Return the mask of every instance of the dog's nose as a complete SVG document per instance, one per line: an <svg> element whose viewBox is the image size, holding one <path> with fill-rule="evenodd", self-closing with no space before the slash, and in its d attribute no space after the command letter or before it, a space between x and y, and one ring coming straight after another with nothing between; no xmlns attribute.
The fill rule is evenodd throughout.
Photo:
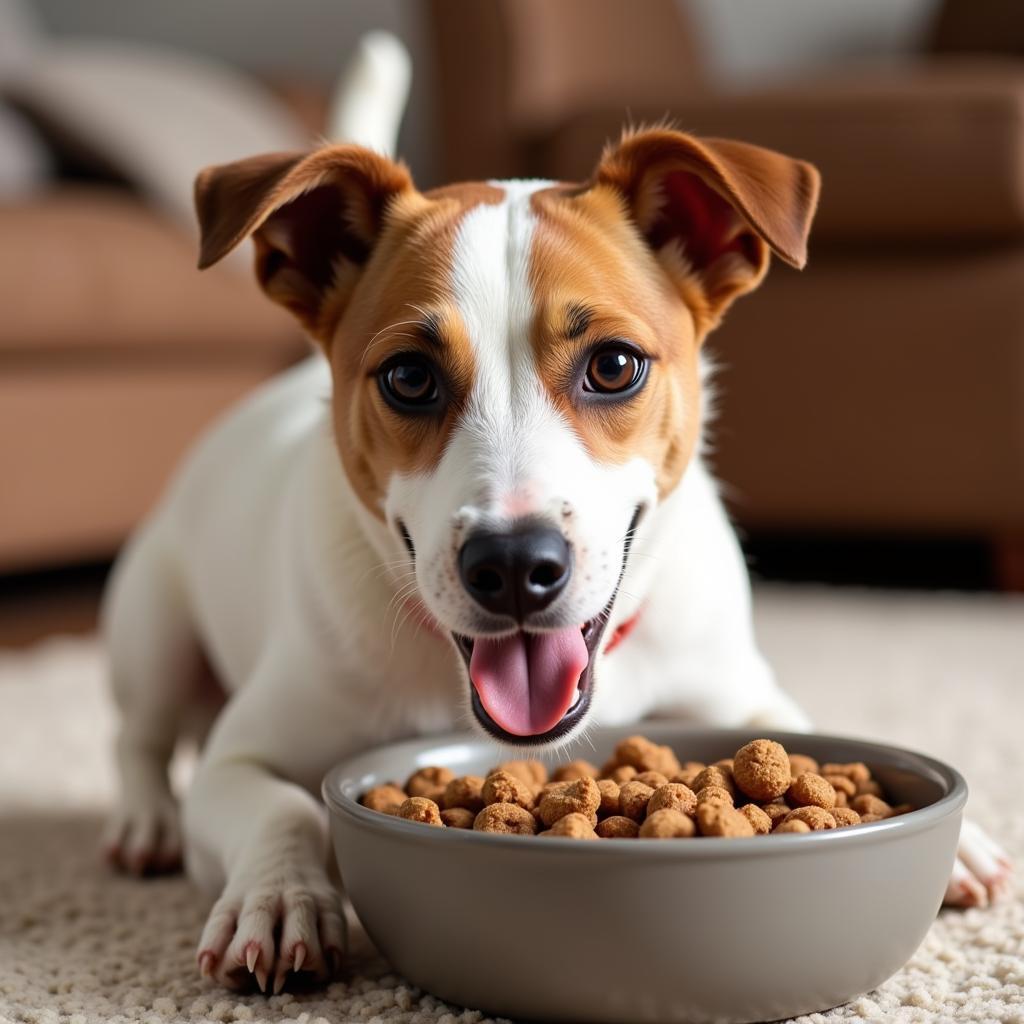
<svg viewBox="0 0 1024 1024"><path fill-rule="evenodd" d="M464 587L477 603L492 613L509 615L520 623L528 614L548 607L565 587L571 575L572 565L572 550L560 530L533 524L514 528L508 532L477 533L466 540L459 553L460 574Z"/></svg>

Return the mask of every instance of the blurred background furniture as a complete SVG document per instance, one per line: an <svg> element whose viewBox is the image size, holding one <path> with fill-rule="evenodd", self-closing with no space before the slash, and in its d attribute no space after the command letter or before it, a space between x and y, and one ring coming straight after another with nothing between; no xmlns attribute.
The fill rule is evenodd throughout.
<svg viewBox="0 0 1024 1024"><path fill-rule="evenodd" d="M456 179L502 174L577 179L588 176L605 141L617 137L626 118L638 124L666 118L697 134L740 138L808 159L823 171L823 194L807 269L801 274L777 266L757 297L739 302L713 340L712 351L720 367L713 459L738 522L749 532L984 537L994 545L1005 583L1024 588L1024 228L1024 13L1018 5L980 0L948 0L923 23L912 53L838 71L810 70L798 78L743 89L715 78L699 28L702 5L653 0L624 5L615 0L495 0L433 0L445 177Z"/></svg>
<svg viewBox="0 0 1024 1024"><path fill-rule="evenodd" d="M423 188L459 178L512 176L583 177L623 123L672 117L683 129L759 142L817 162L824 175L823 199L806 272L776 267L759 295L738 304L710 345L720 369L713 458L748 549L764 572L830 578L874 561L882 578L913 546L919 564L907 579L934 584L991 583L1024 589L1024 15L1002 0L668 0L428 0L299 0L286 8L267 0L181 0L166 11L119 1L87 6L71 0L0 0L0 89L17 101L8 80L39 63L40 45L101 41L210 62L263 91L304 140L323 132L330 85L364 31L383 26L402 37L414 57L416 81L400 147ZM243 263L199 274L194 271L194 229L181 210L93 152L74 124L55 124L23 97L0 114L0 309L0 574L109 560L200 429L235 397L309 350L286 317L260 296ZM44 179L21 191L9 184L33 173ZM231 89L207 89L213 108Z"/></svg>

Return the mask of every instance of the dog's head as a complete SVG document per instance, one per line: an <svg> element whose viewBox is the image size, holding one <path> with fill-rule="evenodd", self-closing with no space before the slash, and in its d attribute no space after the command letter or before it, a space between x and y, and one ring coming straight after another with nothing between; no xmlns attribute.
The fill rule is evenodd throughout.
<svg viewBox="0 0 1024 1024"><path fill-rule="evenodd" d="M515 743L546 743L573 734L587 718L595 663L635 530L679 481L698 443L701 418L699 353L702 341L733 299L760 283L772 252L801 267L818 191L818 174L807 164L761 148L658 129L629 133L606 153L585 185L520 182L466 184L419 193L404 167L356 146L332 146L311 154L275 154L203 171L195 192L203 239L200 266L213 264L250 234L255 240L257 277L268 295L294 312L327 354L333 374L333 422L341 461L357 497L387 530L394 551L414 560L416 597L465 656L475 717L493 736Z"/></svg>

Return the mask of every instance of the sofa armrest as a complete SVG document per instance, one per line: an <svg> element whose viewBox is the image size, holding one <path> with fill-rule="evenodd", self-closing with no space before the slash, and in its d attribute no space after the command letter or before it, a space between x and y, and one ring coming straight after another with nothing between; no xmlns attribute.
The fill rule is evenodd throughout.
<svg viewBox="0 0 1024 1024"><path fill-rule="evenodd" d="M733 137L773 148L814 162L823 174L823 197L814 232L816 240L871 241L994 240L1024 236L1024 62L933 58L914 64L804 81L751 94L708 93L666 99L665 108L631 108L627 119L635 123L663 119L667 112L682 129L709 136ZM588 175L605 139L616 137L627 117L623 110L607 108L580 112L545 137L538 172L572 180Z"/></svg>

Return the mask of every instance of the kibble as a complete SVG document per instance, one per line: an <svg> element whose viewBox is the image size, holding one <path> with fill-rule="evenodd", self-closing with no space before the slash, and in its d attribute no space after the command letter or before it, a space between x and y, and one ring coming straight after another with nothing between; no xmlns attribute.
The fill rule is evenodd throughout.
<svg viewBox="0 0 1024 1024"><path fill-rule="evenodd" d="M533 809L535 802L534 790L528 784L505 770L496 770L486 777L481 790L481 795L485 806L497 803L514 803L529 811Z"/></svg>
<svg viewBox="0 0 1024 1024"><path fill-rule="evenodd" d="M425 797L439 804L442 799L447 785L454 777L454 773L449 769L442 767L426 767L415 772L407 781L404 788L410 797Z"/></svg>
<svg viewBox="0 0 1024 1024"><path fill-rule="evenodd" d="M368 789L359 800L368 809L436 827L505 834L582 839L685 839L695 837L741 838L851 828L912 811L910 804L890 804L881 784L863 763L819 762L810 756L789 752L772 739L757 739L715 762L681 761L671 749L638 735L619 742L612 757L599 769L584 759L570 762L549 771L539 760L509 760L494 767L485 777L455 774L439 766L419 768L403 785L388 782Z"/></svg>
<svg viewBox="0 0 1024 1024"><path fill-rule="evenodd" d="M444 827L439 806L433 800L423 797L410 797L401 804L396 812L398 817L409 820L433 826Z"/></svg>
<svg viewBox="0 0 1024 1024"><path fill-rule="evenodd" d="M745 795L757 801L768 801L783 795L789 788L792 779L789 756L781 744L767 739L757 739L743 746L735 755L732 775L736 784Z"/></svg>
<svg viewBox="0 0 1024 1024"><path fill-rule="evenodd" d="M533 835L537 830L535 818L531 812L515 803L494 803L487 806L475 816L473 829L477 831L505 834Z"/></svg>
<svg viewBox="0 0 1024 1024"><path fill-rule="evenodd" d="M696 827L692 818L680 811L669 808L663 808L655 811L647 816L643 823L639 828L639 837L660 839L673 838L688 838L694 836L696 832Z"/></svg>

